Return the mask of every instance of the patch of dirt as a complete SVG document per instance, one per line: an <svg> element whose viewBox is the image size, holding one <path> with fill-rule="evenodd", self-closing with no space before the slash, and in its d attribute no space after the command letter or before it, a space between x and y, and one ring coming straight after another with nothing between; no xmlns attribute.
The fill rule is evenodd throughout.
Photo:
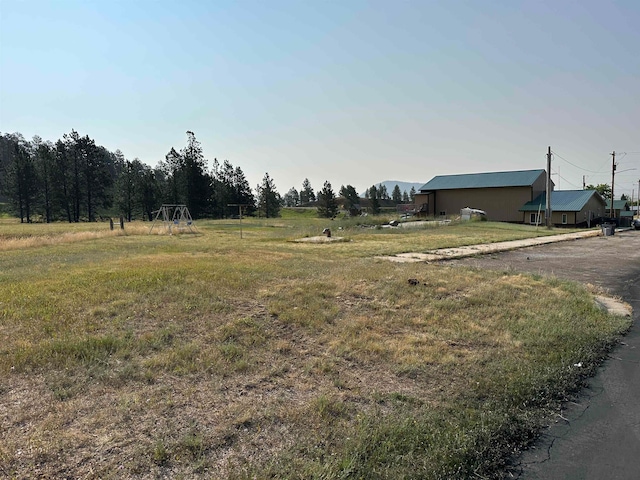
<svg viewBox="0 0 640 480"><path fill-rule="evenodd" d="M594 297L597 304L602 308L610 313L615 315L626 316L630 317L632 314L632 309L630 305L617 298L606 296L601 295L597 295Z"/></svg>
<svg viewBox="0 0 640 480"><path fill-rule="evenodd" d="M323 236L304 237L304 238L295 239L294 242L303 243L322 243L343 242L347 242L351 240L341 237L333 237L335 236L328 237L323 235Z"/></svg>

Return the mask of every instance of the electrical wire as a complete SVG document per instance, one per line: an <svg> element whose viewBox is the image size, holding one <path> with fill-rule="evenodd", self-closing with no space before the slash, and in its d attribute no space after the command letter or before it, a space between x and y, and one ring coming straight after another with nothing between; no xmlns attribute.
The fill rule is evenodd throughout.
<svg viewBox="0 0 640 480"><path fill-rule="evenodd" d="M581 187L576 185L559 174L559 172L554 172L556 173L552 173L552 175L556 175L561 179L573 187L580 190L583 188Z"/></svg>
<svg viewBox="0 0 640 480"><path fill-rule="evenodd" d="M552 153L555 157L556 156L564 161L570 165L586 172L597 174L606 173L607 171L608 170L600 171L595 171L589 170L583 167L578 166L567 160L555 152L553 150Z"/></svg>

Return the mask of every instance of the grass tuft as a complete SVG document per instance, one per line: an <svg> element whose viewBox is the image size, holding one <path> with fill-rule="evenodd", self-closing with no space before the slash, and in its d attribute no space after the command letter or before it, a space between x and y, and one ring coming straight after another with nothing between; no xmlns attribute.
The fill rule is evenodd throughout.
<svg viewBox="0 0 640 480"><path fill-rule="evenodd" d="M280 219L244 219L242 240L236 221L198 221L198 235L147 235L149 225L126 225L125 235L101 231L104 225L2 225L0 236L0 376L0 402L5 410L0 456L1 472L19 479L37 473L46 478L78 477L273 478L395 478L453 479L498 477L510 455L532 441L543 418L582 383L629 326L629 320L599 311L585 287L553 278L425 264L388 264L373 256L548 234L547 230L485 222L391 229L375 227L392 217L319 219L306 210L289 212ZM311 245L290 240L319 234L327 225L351 242Z"/></svg>

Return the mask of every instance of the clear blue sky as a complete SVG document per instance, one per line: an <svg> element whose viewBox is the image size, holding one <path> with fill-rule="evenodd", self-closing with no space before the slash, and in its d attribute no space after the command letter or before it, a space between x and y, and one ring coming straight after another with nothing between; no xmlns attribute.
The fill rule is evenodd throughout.
<svg viewBox="0 0 640 480"><path fill-rule="evenodd" d="M186 0L0 0L0 132L40 136L53 142L73 128L111 150L120 149L128 159L138 158L154 167L172 147L180 150L186 143L186 130L194 131L208 159L227 159L243 169L253 188L268 171L282 195L308 177L316 191L328 179L336 190L343 184L353 184L359 192L384 179L427 183L434 175L518 169L545 168L548 145L557 153L553 162L554 182L562 189L581 188L584 174L588 183L611 183L611 151L628 153L619 157L616 193L630 193L640 178L640 5L638 1L575 0L361 1L357 0L225 1Z"/></svg>

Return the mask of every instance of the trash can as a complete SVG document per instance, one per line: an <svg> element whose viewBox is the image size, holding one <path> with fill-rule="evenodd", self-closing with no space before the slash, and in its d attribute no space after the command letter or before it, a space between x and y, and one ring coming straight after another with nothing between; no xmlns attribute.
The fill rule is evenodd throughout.
<svg viewBox="0 0 640 480"><path fill-rule="evenodd" d="M615 233L615 224L602 224L602 231L604 236L613 236Z"/></svg>

